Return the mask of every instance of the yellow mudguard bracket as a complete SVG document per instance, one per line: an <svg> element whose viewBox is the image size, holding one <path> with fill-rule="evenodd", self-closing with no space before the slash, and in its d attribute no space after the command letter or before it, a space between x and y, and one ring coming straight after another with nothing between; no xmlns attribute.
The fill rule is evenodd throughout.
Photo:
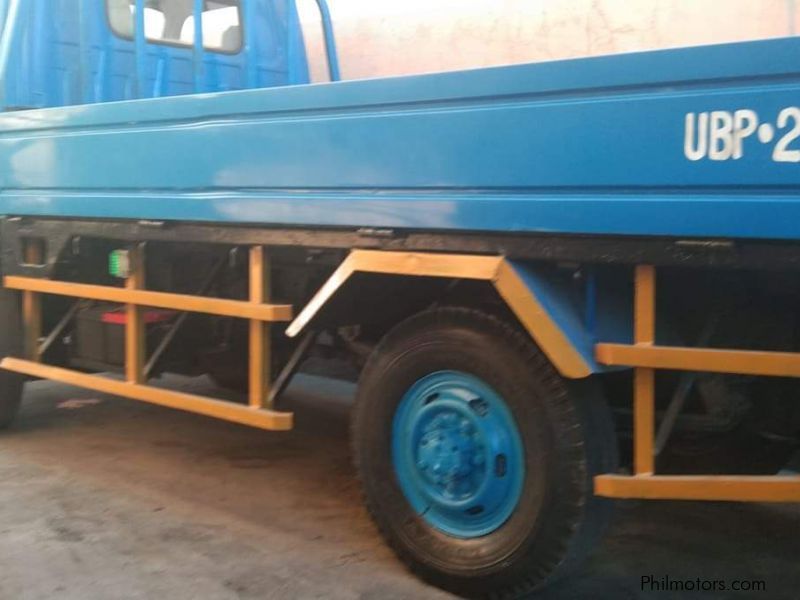
<svg viewBox="0 0 800 600"><path fill-rule="evenodd" d="M581 337L578 327L559 318L540 298L530 277L503 256L491 256L359 250L353 250L286 330L288 336L293 337L301 333L317 314L356 272L406 276L435 277L486 281L491 283L531 336L563 376L570 378L585 378L595 371L590 344L587 351L582 351L575 339Z"/></svg>

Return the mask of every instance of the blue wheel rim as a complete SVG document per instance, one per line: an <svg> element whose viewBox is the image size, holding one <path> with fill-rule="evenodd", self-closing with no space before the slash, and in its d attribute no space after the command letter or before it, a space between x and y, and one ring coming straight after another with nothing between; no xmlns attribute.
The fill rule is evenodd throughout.
<svg viewBox="0 0 800 600"><path fill-rule="evenodd" d="M468 539L488 535L502 526L511 516L519 503L525 476L525 461L521 438L513 416L501 396L480 379L465 373L453 371L439 371L426 376L414 383L401 400L393 420L392 443L393 464L400 487L415 512L431 526L451 536Z"/></svg>

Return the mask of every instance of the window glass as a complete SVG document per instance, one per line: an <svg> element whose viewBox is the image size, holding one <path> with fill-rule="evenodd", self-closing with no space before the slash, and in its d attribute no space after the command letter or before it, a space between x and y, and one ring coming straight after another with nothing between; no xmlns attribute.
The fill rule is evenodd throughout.
<svg viewBox="0 0 800 600"><path fill-rule="evenodd" d="M195 38L194 0L145 0L144 19L145 36L148 41L189 47L193 46ZM212 51L235 53L241 49L242 43L239 0L205 0L202 16L203 44L205 48ZM110 25L115 34L128 39L134 39L136 19L136 0L106 0Z"/></svg>

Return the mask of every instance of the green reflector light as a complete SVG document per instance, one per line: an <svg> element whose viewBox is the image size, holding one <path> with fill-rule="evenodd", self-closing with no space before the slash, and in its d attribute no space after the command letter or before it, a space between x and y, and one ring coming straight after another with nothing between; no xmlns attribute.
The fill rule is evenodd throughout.
<svg viewBox="0 0 800 600"><path fill-rule="evenodd" d="M123 278L129 277L130 273L130 260L129 251L125 250L115 250L109 254L109 274L114 277Z"/></svg>

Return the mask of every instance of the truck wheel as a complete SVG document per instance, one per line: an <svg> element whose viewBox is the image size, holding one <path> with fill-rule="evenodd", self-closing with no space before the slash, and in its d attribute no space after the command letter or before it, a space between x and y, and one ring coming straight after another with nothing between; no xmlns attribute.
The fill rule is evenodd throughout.
<svg viewBox="0 0 800 600"><path fill-rule="evenodd" d="M513 598L555 581L578 563L601 536L610 518L611 502L592 496L592 480L595 473L616 471L616 442L610 412L590 381L573 386L562 380L539 350L524 335L502 321L478 311L458 308L441 308L416 315L393 329L377 347L362 373L353 419L354 456L370 513L394 551L424 580L458 594L473 597Z"/></svg>
<svg viewBox="0 0 800 600"><path fill-rule="evenodd" d="M17 294L0 288L0 358L20 354L22 341L21 318ZM9 371L0 370L0 430L7 428L13 421L20 407L24 377Z"/></svg>

